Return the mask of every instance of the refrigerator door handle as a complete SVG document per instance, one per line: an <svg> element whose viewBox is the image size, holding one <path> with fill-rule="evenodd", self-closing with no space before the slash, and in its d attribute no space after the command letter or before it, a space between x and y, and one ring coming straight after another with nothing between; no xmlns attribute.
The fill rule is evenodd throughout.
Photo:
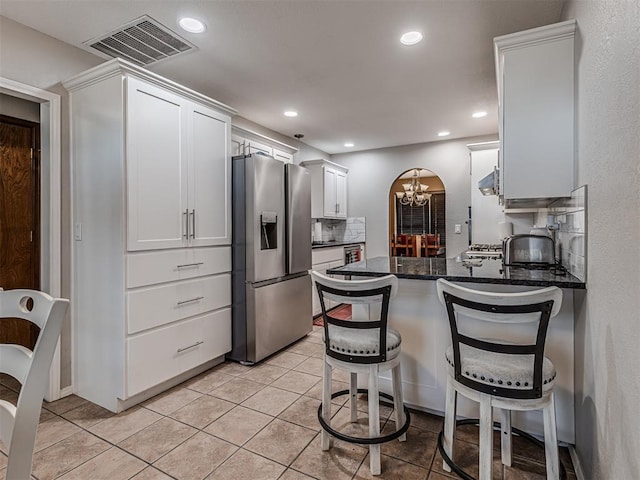
<svg viewBox="0 0 640 480"><path fill-rule="evenodd" d="M195 224L196 226L195 219L195 210L194 208L191 212L191 223L192 227L191 229L190 238L195 239Z"/></svg>

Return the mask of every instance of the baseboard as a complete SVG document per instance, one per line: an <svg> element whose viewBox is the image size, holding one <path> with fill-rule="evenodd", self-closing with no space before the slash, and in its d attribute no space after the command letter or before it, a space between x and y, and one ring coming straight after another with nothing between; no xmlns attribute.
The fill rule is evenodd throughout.
<svg viewBox="0 0 640 480"><path fill-rule="evenodd" d="M579 459L574 445L568 445L568 448L573 465L577 480L587 480L583 473Z"/></svg>
<svg viewBox="0 0 640 480"><path fill-rule="evenodd" d="M226 357L222 355L203 364L193 368L160 384L150 388L125 400L118 399L118 413L130 408L171 388L182 383L187 380L224 362Z"/></svg>
<svg viewBox="0 0 640 480"><path fill-rule="evenodd" d="M73 386L69 386L65 387L60 390L60 398L61 398L72 395L74 392Z"/></svg>

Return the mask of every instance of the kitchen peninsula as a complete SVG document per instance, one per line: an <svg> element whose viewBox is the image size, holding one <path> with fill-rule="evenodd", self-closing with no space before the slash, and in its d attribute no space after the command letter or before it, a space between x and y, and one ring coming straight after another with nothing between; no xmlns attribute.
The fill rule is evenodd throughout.
<svg viewBox="0 0 640 480"><path fill-rule="evenodd" d="M398 292L390 304L389 323L402 334L402 370L404 399L407 404L422 409L439 413L444 412L447 371L445 352L451 341L446 311L438 300L435 280L442 278L455 282L470 282L469 288L488 291L516 292L556 285L562 289L563 299L560 313L549 324L545 353L553 362L558 373L556 384L556 415L559 441L575 444L574 399L574 332L573 289L585 289L585 283L570 274L556 275L549 271L505 268L499 259L487 259L474 266L468 264L469 259L461 255L450 258L377 257L331 269L326 273L349 276L373 277L393 274L399 278ZM481 325L469 323L465 326L471 331L481 330L484 336L504 339L532 339L537 325L510 325L509 338L504 338L504 326L485 323ZM514 412L513 425L535 435L542 435L542 412ZM458 415L471 418L478 418L478 405L459 396ZM391 393L391 379L381 376L381 386L385 392ZM369 312L354 305L353 317L368 317Z"/></svg>

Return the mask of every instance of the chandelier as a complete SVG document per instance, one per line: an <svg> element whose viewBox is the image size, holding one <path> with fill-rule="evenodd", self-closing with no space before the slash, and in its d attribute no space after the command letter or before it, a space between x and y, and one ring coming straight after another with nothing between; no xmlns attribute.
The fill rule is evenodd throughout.
<svg viewBox="0 0 640 480"><path fill-rule="evenodd" d="M426 193L428 186L420 183L419 171L420 169L414 169L411 181L403 184L403 191L396 192L396 195L399 201L402 205L419 206L424 206L431 198L431 193Z"/></svg>

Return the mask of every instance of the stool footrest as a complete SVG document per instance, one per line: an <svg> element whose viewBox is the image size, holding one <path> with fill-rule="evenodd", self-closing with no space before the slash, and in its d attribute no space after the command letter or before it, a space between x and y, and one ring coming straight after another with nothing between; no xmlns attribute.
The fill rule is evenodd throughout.
<svg viewBox="0 0 640 480"><path fill-rule="evenodd" d="M466 472L448 456L443 447L443 440L444 432L442 429L438 435L437 446L439 451L443 459L459 477L465 480L477 480ZM545 447L544 443L528 433L512 426L511 431L537 446L544 449ZM472 424L478 426L479 424L479 419L462 419L460 420L456 420L456 426ZM566 480L567 476L565 466L560 462L560 480ZM500 422L494 422L493 424L494 428L500 429Z"/></svg>
<svg viewBox="0 0 640 480"><path fill-rule="evenodd" d="M344 434L334 429L326 422L322 416L322 402L318 408L318 417L321 427L334 437L347 442L352 443L366 445L372 445L384 443L398 438L407 432L410 425L410 413L407 407L403 404L405 419L403 426L398 430L390 434L376 437L357 437ZM332 399L343 395L350 394L349 390L345 389L334 393L331 396ZM393 397L383 392L379 392L379 396L393 402ZM357 393L368 393L368 389L358 388Z"/></svg>

